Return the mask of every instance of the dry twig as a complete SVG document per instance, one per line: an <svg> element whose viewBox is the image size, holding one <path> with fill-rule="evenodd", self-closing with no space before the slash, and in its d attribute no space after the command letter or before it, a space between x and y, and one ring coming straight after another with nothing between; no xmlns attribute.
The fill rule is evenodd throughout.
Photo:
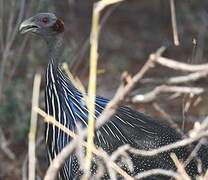
<svg viewBox="0 0 208 180"><path fill-rule="evenodd" d="M82 144L85 147L87 147L87 143L76 134L61 124L57 121L51 116L47 115L45 112L38 108L35 108L35 112L36 110L44 119L47 123L50 123L61 129L62 131L68 135L73 138L73 139L70 144L75 144L77 140L78 141L82 141L81 145ZM52 161L50 170L49 172L47 171L45 176L46 176L48 180L53 180L55 179L57 174L53 173L53 177L50 173L50 172L53 171L53 167L56 172L58 171L55 170L59 169L66 159L71 153L71 146L65 146L59 154L61 156L58 156ZM128 180L132 180L134 179L130 176L115 163L111 160L103 150L93 147L92 152L99 157L101 157L104 161L104 159L108 159L108 163L111 168L118 173ZM85 128L82 133L83 136L86 137L87 131ZM53 163L53 161L56 161L56 163Z"/></svg>
<svg viewBox="0 0 208 180"><path fill-rule="evenodd" d="M163 175L171 177L174 177L176 179L182 179L182 177L180 176L181 175L175 172L170 170L160 169L151 169L153 170L148 170L138 174L138 175L135 176L136 179L141 179L146 178L153 175Z"/></svg>
<svg viewBox="0 0 208 180"><path fill-rule="evenodd" d="M180 62L177 61L169 58L158 56L155 61L161 65L175 70L185 71L189 72L204 71L208 71L208 65L207 63L203 64L199 64L198 66L198 64L194 65Z"/></svg>
<svg viewBox="0 0 208 180"><path fill-rule="evenodd" d="M88 106L89 111L88 118L88 127L87 144L86 162L86 166L87 170L89 170L91 165L92 155L92 150L94 145L93 141L94 137L94 120L95 108L96 88L96 81L97 71L98 51L98 47L100 28L100 14L104 8L115 3L122 1L123 0L101 0L94 4L93 9L92 23L90 39L91 48L90 49L90 68L89 83L88 90L89 102Z"/></svg>
<svg viewBox="0 0 208 180"><path fill-rule="evenodd" d="M177 27L176 19L175 6L175 1L174 0L170 0L171 15L171 20L172 24L173 34L174 43L177 47L179 44L178 32Z"/></svg>
<svg viewBox="0 0 208 180"><path fill-rule="evenodd" d="M195 157L196 157L197 153L200 149L203 144L204 144L205 140L203 137L201 140L200 138L200 140L194 148L189 156L184 163L185 166L190 163L191 160Z"/></svg>
<svg viewBox="0 0 208 180"><path fill-rule="evenodd" d="M191 73L187 75L173 77L167 78L157 78L159 79L154 78L153 80L153 78L149 79L151 78L146 78L142 80L141 79L141 83L145 83L160 84L158 83L163 84L180 84L184 83L193 82L197 81L203 78L206 78L208 75L208 70L206 70L201 71L197 71L193 73Z"/></svg>
<svg viewBox="0 0 208 180"><path fill-rule="evenodd" d="M125 85L123 84L120 85L113 98L107 105L105 109L104 109L102 113L98 118L96 124L96 128L98 128L102 126L116 111L117 108L128 94L134 87L137 82L141 80L149 69L153 66L154 66L155 60L164 52L165 48L163 46L156 51L156 53L150 55L149 59L147 61L140 71L134 76L132 78L128 77L128 80Z"/></svg>
<svg viewBox="0 0 208 180"><path fill-rule="evenodd" d="M37 113L38 112L34 111L34 107L36 107L38 106L39 96L40 88L41 76L40 74L36 74L34 80L33 88L32 105L31 119L30 124L29 141L28 151L29 161L29 175L28 179L31 180L35 180L35 169L36 159L35 148L35 144L37 125Z"/></svg>
<svg viewBox="0 0 208 180"><path fill-rule="evenodd" d="M178 172L179 172L183 180L191 180L187 173L186 172L184 167L178 159L176 155L174 153L170 153L172 154L170 155L177 168Z"/></svg>
<svg viewBox="0 0 208 180"><path fill-rule="evenodd" d="M76 141L72 141L74 142L67 145L66 146L56 157L52 162L47 170L46 174L44 178L44 180L55 180L58 174L59 169L60 169L69 155L73 152L76 147Z"/></svg>
<svg viewBox="0 0 208 180"><path fill-rule="evenodd" d="M14 160L16 159L16 157L14 153L10 150L8 146L9 144L7 140L1 127L0 128L0 149L6 154L9 159Z"/></svg>
<svg viewBox="0 0 208 180"><path fill-rule="evenodd" d="M163 117L170 125L173 129L174 129L180 134L183 136L184 136L184 134L180 129L176 122L174 122L174 121L169 114L165 112L165 110L161 107L160 106L158 103L155 102L154 101L153 106Z"/></svg>
<svg viewBox="0 0 208 180"><path fill-rule="evenodd" d="M6 66L8 62L7 60L12 50L13 49L11 49L17 35L18 31L19 24L21 23L24 13L25 8L26 0L21 0L20 3L20 10L17 12L19 12L16 16L16 11L14 10L9 11L8 20L9 18L9 23L5 23L8 27L6 28L9 30L5 31L4 32L4 28L3 28L5 19L3 18L6 18L4 14L7 9L4 9L6 6L5 2L1 1L0 2L0 9L1 13L0 20L1 25L0 30L0 34L3 36L0 36L1 61L0 62L0 101L2 98L3 89L5 74ZM16 1L12 1L13 5L14 8L15 6ZM14 20L17 15L17 19L15 22ZM6 39L4 42L4 37L6 37ZM21 46L25 46L21 44L20 48L21 50ZM16 67L16 62L15 65Z"/></svg>
<svg viewBox="0 0 208 180"><path fill-rule="evenodd" d="M132 100L133 103L146 103L151 102L156 99L159 94L163 92L170 93L190 94L199 95L203 93L205 89L197 87L174 86L160 85L162 86L158 86L151 91L145 94L140 94L133 97Z"/></svg>

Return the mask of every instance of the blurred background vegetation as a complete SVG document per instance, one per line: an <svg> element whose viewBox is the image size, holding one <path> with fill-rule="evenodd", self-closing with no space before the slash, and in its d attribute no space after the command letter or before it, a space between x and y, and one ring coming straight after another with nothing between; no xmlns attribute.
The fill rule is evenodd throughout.
<svg viewBox="0 0 208 180"><path fill-rule="evenodd" d="M24 179L25 160L27 155L27 151L28 129L30 117L31 102L33 78L36 72L41 72L44 80L44 72L47 62L45 44L35 36L29 39L23 36L18 33L18 26L23 19L32 15L38 12L54 12L64 19L66 29L65 33L67 44L64 51L64 61L67 62L74 76L78 76L86 86L88 81L89 38L91 22L92 4L96 1L88 0L64 0L60 1L52 0L0 0L0 137L0 179ZM149 55L162 45L169 47L163 56L194 64L203 63L208 61L208 37L207 33L208 17L208 0L184 0L176 1L176 8L177 22L179 33L180 46L174 46L173 41L169 1L165 0L128 0L118 5L108 8L103 15L103 22L100 43L99 70L98 79L98 94L106 97L111 98L120 82L120 76L123 71L127 71L131 74L135 73L142 67ZM172 118L180 125L185 118L187 123L186 129L190 128L194 121L203 118L207 113L207 95L206 92L199 105L184 113L183 108L188 97L177 98L168 102L166 96L158 98L158 102ZM41 120L39 123L40 131L38 135L41 146L38 149L39 157L38 166L38 176L43 177L44 169L47 165L44 153L43 132L44 126ZM148 77L167 77L171 73L177 73L158 66L148 73ZM136 109L156 117L161 118L152 104L147 104L143 105L131 105ZM145 91L152 87L140 84L132 93L132 95L140 91ZM40 104L44 108L44 81L42 81ZM206 88L208 80L196 82ZM194 38L197 43L193 43Z"/></svg>

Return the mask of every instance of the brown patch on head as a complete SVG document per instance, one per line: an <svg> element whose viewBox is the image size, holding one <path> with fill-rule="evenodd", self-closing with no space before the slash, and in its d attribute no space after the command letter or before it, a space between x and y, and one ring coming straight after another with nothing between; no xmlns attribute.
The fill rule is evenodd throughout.
<svg viewBox="0 0 208 180"><path fill-rule="evenodd" d="M64 24L63 19L62 21L59 17L55 23L52 28L53 28L53 30L59 33L63 32L64 30Z"/></svg>

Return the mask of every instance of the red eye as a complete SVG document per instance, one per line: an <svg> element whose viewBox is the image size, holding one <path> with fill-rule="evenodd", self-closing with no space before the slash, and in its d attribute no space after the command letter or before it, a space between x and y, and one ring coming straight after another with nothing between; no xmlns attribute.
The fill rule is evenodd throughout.
<svg viewBox="0 0 208 180"><path fill-rule="evenodd" d="M42 20L43 23L48 23L48 17L43 17Z"/></svg>

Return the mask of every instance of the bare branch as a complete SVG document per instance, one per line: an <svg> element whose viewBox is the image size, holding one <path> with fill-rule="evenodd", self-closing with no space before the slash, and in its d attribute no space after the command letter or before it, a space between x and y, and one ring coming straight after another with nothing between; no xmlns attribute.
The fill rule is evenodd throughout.
<svg viewBox="0 0 208 180"><path fill-rule="evenodd" d="M178 32L177 28L176 17L175 8L175 4L174 0L170 0L171 15L171 20L172 24L173 34L174 43L177 47L179 44Z"/></svg>
<svg viewBox="0 0 208 180"><path fill-rule="evenodd" d="M37 117L38 115L36 111L34 111L34 107L37 107L39 103L38 104L39 98L40 86L41 80L41 76L40 74L36 74L34 80L33 88L32 105L31 119L30 124L29 141L28 151L29 161L29 175L28 179L31 180L35 180L35 170L36 158L35 147L37 124Z"/></svg>
<svg viewBox="0 0 208 180"><path fill-rule="evenodd" d="M2 151L6 154L9 159L14 160L16 159L16 157L14 153L9 149L8 144L9 144L7 140L1 127L0 128L0 147Z"/></svg>
<svg viewBox="0 0 208 180"><path fill-rule="evenodd" d="M55 180L58 174L59 169L61 168L65 161L74 150L76 146L76 141L72 141L74 142L67 145L66 146L66 147L62 149L62 150L51 163L48 169L47 170L46 174L44 178L44 180Z"/></svg>
<svg viewBox="0 0 208 180"><path fill-rule="evenodd" d="M141 173L140 173L134 177L137 179L140 179L148 177L154 175L163 175L171 177L174 177L176 179L182 179L182 177L180 176L181 175L175 172L170 170L160 169L154 169L146 171L145 171Z"/></svg>
<svg viewBox="0 0 208 180"><path fill-rule="evenodd" d="M153 102L153 107L158 111L169 124L172 128L176 130L177 132L183 136L184 136L184 134L180 129L176 122L174 122L174 121L169 114L165 112L165 111L162 107L161 108L159 104L155 102L154 104Z"/></svg>
<svg viewBox="0 0 208 180"><path fill-rule="evenodd" d="M141 79L141 83L145 83L160 84L158 83L165 84L180 84L184 83L193 82L197 81L208 76L208 70L204 71L197 71L193 73L191 73L187 75L173 77L167 78L157 78L159 79L153 78L146 78L142 80Z"/></svg>
<svg viewBox="0 0 208 180"><path fill-rule="evenodd" d="M177 168L178 171L182 177L183 180L191 180L187 173L186 172L184 167L178 159L176 155L174 153L170 153L172 154L170 155Z"/></svg>
<svg viewBox="0 0 208 180"><path fill-rule="evenodd" d="M171 84L179 84L183 83L192 82L196 81L202 78L204 78L208 76L208 70L206 71L199 71L192 73L189 74L184 76L172 77L167 80L166 83Z"/></svg>
<svg viewBox="0 0 208 180"><path fill-rule="evenodd" d="M130 148L129 149L130 152L138 155L147 156L153 156L160 153L168 151L174 149L185 146L194 142L204 137L207 137L208 136L208 132L204 131L205 132L202 132L196 136L192 137L189 137L184 139L171 144L169 144L165 146L159 147L161 148L146 151L142 150L141 150Z"/></svg>
<svg viewBox="0 0 208 180"><path fill-rule="evenodd" d="M78 140L83 142L81 144L85 147L87 147L87 143L76 134L61 124L57 121L51 116L47 115L45 112L38 108L35 108L35 112L36 111L42 116L47 123L50 123L61 129L62 131L74 139L69 143L72 144L76 143L77 139ZM115 171L121 175L126 179L128 180L132 180L134 179L123 170L115 163L109 158L109 160L107 155L102 149L98 149L94 147L93 146L92 152L99 157L101 157L104 161L107 157L109 166ZM65 146L67 147L64 147L60 153L59 152L61 161L62 163L63 157L67 158L66 153L69 153L70 155L70 151L66 150L70 147L69 146ZM87 129L84 129L82 133L82 134L84 138L87 134ZM56 176L54 173L55 176L51 177L53 176L50 177L51 179L49 180L54 180ZM56 166L61 166L61 163L58 164L56 163ZM59 163L59 157L57 161L56 159L56 162L58 161ZM49 177L49 175L47 175L48 179ZM62 153L65 155L61 155ZM55 159L52 161L55 161L56 157ZM57 168L59 167L55 167Z"/></svg>
<svg viewBox="0 0 208 180"><path fill-rule="evenodd" d="M198 65L193 65L189 64L176 61L172 59L167 58L159 56L156 58L156 62L163 66L173 69L183 71L193 72L198 71L208 71L208 65L207 63Z"/></svg>
<svg viewBox="0 0 208 180"><path fill-rule="evenodd" d="M106 107L98 118L96 122L96 128L98 128L102 126L116 111L117 108L128 94L134 87L137 82L141 80L149 69L153 66L157 58L158 57L164 52L165 48L163 47L162 47L158 49L155 54L151 54L149 58L145 64L139 72L134 76L132 78L128 77L128 80L125 85L123 84L120 85L112 100L108 103Z"/></svg>
<svg viewBox="0 0 208 180"><path fill-rule="evenodd" d="M200 138L200 140L192 151L188 158L186 160L184 164L186 167L187 163L188 165L190 161L195 157L196 157L197 153L203 144L204 144L205 140L203 137L201 140Z"/></svg>
<svg viewBox="0 0 208 180"><path fill-rule="evenodd" d="M140 94L133 97L132 100L133 103L144 103L151 102L156 99L159 94L163 92L168 93L172 93L189 94L199 95L201 94L205 91L204 90L203 88L195 87L178 86L174 86L160 85L162 86L158 86L151 91L145 94Z"/></svg>

